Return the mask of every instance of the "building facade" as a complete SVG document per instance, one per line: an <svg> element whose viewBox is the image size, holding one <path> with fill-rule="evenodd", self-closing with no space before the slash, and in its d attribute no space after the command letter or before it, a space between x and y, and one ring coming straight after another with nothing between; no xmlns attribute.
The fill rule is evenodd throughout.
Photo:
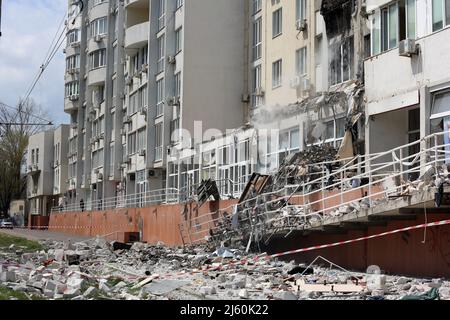
<svg viewBox="0 0 450 320"><path fill-rule="evenodd" d="M200 138L207 129L224 130L242 125L244 120L243 83L242 69L245 59L243 44L245 15L241 1L214 1L146 0L112 1L87 1L87 6L82 10L77 2L69 1L68 27L65 111L71 115L71 126L69 158L69 202L74 205L82 199L88 203L112 197L124 197L128 195L166 188L167 154L173 144L190 148L193 142L194 125L201 120ZM218 34L222 34L226 41L218 41Z"/></svg>
<svg viewBox="0 0 450 320"><path fill-rule="evenodd" d="M68 186L66 177L67 177L68 160L65 151L67 147L67 142L69 138L69 125L62 125L54 130L50 130L38 133L30 137L27 154L27 198L29 205L29 214L39 216L48 216L53 208L63 203Z"/></svg>

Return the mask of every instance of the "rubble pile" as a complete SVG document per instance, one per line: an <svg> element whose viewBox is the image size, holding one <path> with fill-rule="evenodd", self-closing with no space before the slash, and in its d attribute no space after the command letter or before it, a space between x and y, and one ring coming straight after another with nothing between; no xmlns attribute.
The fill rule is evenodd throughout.
<svg viewBox="0 0 450 320"><path fill-rule="evenodd" d="M43 243L47 250L31 253L23 253L20 249L13 246L0 251L0 286L23 292L30 296L37 296L49 299L91 300L96 299L131 300L227 299L266 299L287 300L328 299L356 299L360 300L373 299L450 299L450 282L443 279L416 279L393 276L366 274L350 272L338 267L332 268L318 265L309 266L263 258L264 255L243 255L244 249L232 249L221 247L214 251L206 246L179 248L168 248L163 245L150 245L143 243L128 245L116 242L110 243L100 238L78 243L48 241Z"/></svg>

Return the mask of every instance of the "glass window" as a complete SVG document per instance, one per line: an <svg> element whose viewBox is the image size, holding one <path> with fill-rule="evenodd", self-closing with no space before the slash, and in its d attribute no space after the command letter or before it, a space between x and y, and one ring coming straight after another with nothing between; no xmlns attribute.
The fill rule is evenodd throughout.
<svg viewBox="0 0 450 320"><path fill-rule="evenodd" d="M302 21L306 20L306 13L307 7L306 0L296 0L296 20L298 21Z"/></svg>
<svg viewBox="0 0 450 320"><path fill-rule="evenodd" d="M139 130L138 129L137 147L139 151L142 150L146 149L146 129L144 128Z"/></svg>
<svg viewBox="0 0 450 320"><path fill-rule="evenodd" d="M297 50L296 53L296 71L298 76L305 75L307 72L307 51L306 47L304 47L302 48Z"/></svg>
<svg viewBox="0 0 450 320"><path fill-rule="evenodd" d="M443 2L445 0L432 0L432 20L433 26L432 30L435 31L439 30L443 28L443 17L444 13Z"/></svg>
<svg viewBox="0 0 450 320"><path fill-rule="evenodd" d="M97 68L102 67L106 65L106 49L102 49L92 52L89 57L90 64L90 68L91 70Z"/></svg>
<svg viewBox="0 0 450 320"><path fill-rule="evenodd" d="M273 63L272 70L272 86L273 88L280 87L282 84L282 61L281 59Z"/></svg>
<svg viewBox="0 0 450 320"><path fill-rule="evenodd" d="M176 30L175 35L175 52L176 54L180 52L182 49L182 28L180 28Z"/></svg>
<svg viewBox="0 0 450 320"><path fill-rule="evenodd" d="M416 0L406 0L406 5L407 25L407 38L411 39L415 39L416 37Z"/></svg>
<svg viewBox="0 0 450 320"><path fill-rule="evenodd" d="M435 119L444 117L445 116L450 116L450 92L445 92L443 93L435 94L433 98L433 104L431 112L431 119Z"/></svg>
<svg viewBox="0 0 450 320"><path fill-rule="evenodd" d="M157 39L157 42L158 58L157 65L157 73L163 72L164 71L165 63L165 45L164 41L165 39L164 35Z"/></svg>
<svg viewBox="0 0 450 320"><path fill-rule="evenodd" d="M252 51L253 61L257 60L261 58L262 48L262 27L261 18L258 18L253 24L253 40L252 42L253 46Z"/></svg>
<svg viewBox="0 0 450 320"><path fill-rule="evenodd" d="M281 34L282 32L282 8L279 9L273 12L272 18L273 22L272 20L273 26L272 24L273 30L273 37L275 37Z"/></svg>
<svg viewBox="0 0 450 320"><path fill-rule="evenodd" d="M128 155L132 155L132 154L136 153L136 132L134 132L128 135L128 141L127 145L128 149Z"/></svg>
<svg viewBox="0 0 450 320"><path fill-rule="evenodd" d="M260 11L262 7L261 8L261 4L262 0L253 0L253 14L255 14Z"/></svg>
<svg viewBox="0 0 450 320"><path fill-rule="evenodd" d="M178 72L175 76L174 80L175 82L175 90L174 90L176 98L181 96L181 72Z"/></svg>
<svg viewBox="0 0 450 320"><path fill-rule="evenodd" d="M107 33L107 19L106 17L102 17L93 21L90 23L90 27L91 37L94 37L98 35L102 35Z"/></svg>

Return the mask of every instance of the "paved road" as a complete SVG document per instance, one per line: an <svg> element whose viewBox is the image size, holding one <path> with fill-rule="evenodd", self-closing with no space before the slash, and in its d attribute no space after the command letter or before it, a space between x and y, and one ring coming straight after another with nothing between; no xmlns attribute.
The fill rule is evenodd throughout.
<svg viewBox="0 0 450 320"><path fill-rule="evenodd" d="M64 240L81 241L91 239L90 237L77 236L66 234L41 230L16 229L10 230L4 229L0 229L0 232L3 233L14 236L22 237L27 239L36 241L41 240L45 240L66 241Z"/></svg>

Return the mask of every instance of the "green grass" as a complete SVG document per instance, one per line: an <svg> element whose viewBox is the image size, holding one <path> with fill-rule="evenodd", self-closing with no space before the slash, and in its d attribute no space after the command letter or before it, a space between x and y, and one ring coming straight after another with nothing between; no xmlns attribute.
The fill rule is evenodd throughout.
<svg viewBox="0 0 450 320"><path fill-rule="evenodd" d="M0 232L0 248L7 248L12 244L13 244L17 247L24 247L26 252L27 251L39 251L44 249L42 245L35 241L31 241L24 238L7 235L3 233Z"/></svg>
<svg viewBox="0 0 450 320"><path fill-rule="evenodd" d="M0 287L0 301L3 300L11 300L11 298L14 298L20 300L44 300L46 299L38 296L32 295L27 296L24 292L15 291L11 289L1 286Z"/></svg>

